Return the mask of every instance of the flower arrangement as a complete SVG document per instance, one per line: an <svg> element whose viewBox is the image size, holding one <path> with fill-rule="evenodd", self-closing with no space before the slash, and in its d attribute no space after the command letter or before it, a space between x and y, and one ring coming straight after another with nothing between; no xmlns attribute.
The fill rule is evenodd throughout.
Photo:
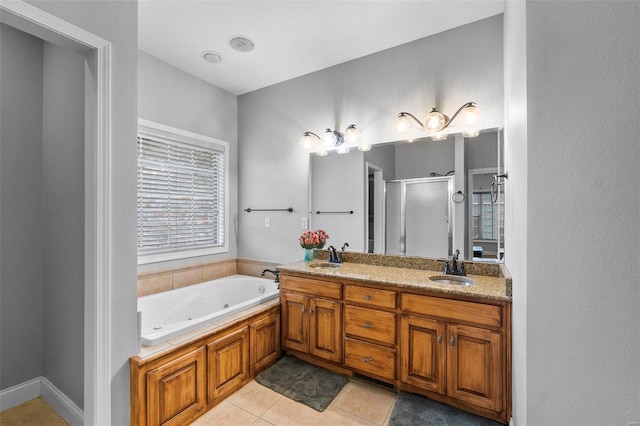
<svg viewBox="0 0 640 426"><path fill-rule="evenodd" d="M299 242L301 246L306 249L323 248L327 239L330 237L323 229L319 229L315 232L310 230L303 232L299 238Z"/></svg>

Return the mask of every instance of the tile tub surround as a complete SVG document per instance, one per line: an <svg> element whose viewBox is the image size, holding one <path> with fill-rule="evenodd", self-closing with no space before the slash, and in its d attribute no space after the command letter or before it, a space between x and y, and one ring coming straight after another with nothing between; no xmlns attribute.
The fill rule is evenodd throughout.
<svg viewBox="0 0 640 426"><path fill-rule="evenodd" d="M278 263L260 261L256 260L239 258L233 258L220 261L201 264L176 269L172 269L138 274L137 281L137 296L140 297L204 282L215 279L237 274L260 277L263 269L275 269Z"/></svg>
<svg viewBox="0 0 640 426"><path fill-rule="evenodd" d="M302 273L317 276L388 285L403 289L418 290L423 290L447 294L504 301L511 301L511 282L510 277L491 276L468 274L467 277L473 280L475 284L467 286L438 284L430 280L431 276L442 275L442 268L430 269L428 265L419 269L406 266L401 262L405 258L399 257L393 266L382 266L372 263L355 263L349 260L360 259L359 254L357 258L344 256L346 261L337 268L313 268L308 265L312 262L301 261L289 264L277 266L280 270L295 273ZM444 262L437 260L429 259L411 258L408 265L413 265L422 261L433 268L433 265L438 266L437 262ZM500 265L491 265L496 267L500 272ZM469 263L465 262L465 267ZM323 255L320 259L324 259Z"/></svg>

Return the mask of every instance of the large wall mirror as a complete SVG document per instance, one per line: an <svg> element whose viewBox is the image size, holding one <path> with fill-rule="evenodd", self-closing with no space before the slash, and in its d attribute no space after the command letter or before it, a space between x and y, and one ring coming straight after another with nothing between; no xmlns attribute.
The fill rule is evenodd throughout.
<svg viewBox="0 0 640 426"><path fill-rule="evenodd" d="M446 258L459 249L462 258L494 262L504 259L504 214L505 196L494 176L502 172L502 132L498 130L485 130L477 138L464 138L460 135L450 135L446 141L435 141L425 138L374 145L371 151L363 152L353 149L347 154L330 153L326 156L311 155L310 190L310 225L315 229L325 229L330 235L330 244L339 249L347 242L349 251L425 257Z"/></svg>

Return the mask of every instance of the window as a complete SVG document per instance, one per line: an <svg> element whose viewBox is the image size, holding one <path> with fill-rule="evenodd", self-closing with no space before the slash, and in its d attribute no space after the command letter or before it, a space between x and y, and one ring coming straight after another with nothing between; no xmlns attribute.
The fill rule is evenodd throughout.
<svg viewBox="0 0 640 426"><path fill-rule="evenodd" d="M500 203L491 203L491 193L487 192L473 192L473 230L474 240L498 240L498 234L503 241L504 229L504 197L501 197Z"/></svg>
<svg viewBox="0 0 640 426"><path fill-rule="evenodd" d="M228 173L226 169L228 161L228 144L222 141L145 120L139 120L137 144L138 151L137 168L137 236L139 264L219 253L228 251L227 235L228 199Z"/></svg>

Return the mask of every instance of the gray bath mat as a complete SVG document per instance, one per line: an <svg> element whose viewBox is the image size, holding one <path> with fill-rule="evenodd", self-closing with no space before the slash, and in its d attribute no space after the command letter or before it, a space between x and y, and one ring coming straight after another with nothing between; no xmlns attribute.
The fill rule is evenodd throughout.
<svg viewBox="0 0 640 426"><path fill-rule="evenodd" d="M391 426L413 426L417 425L442 426L498 426L502 424L470 413L469 413L436 401L431 400L422 396L405 392L400 392L395 403L388 425Z"/></svg>
<svg viewBox="0 0 640 426"><path fill-rule="evenodd" d="M318 411L324 411L347 382L347 378L299 360L291 356L285 356L273 366L257 375L255 381L289 398L302 403Z"/></svg>

